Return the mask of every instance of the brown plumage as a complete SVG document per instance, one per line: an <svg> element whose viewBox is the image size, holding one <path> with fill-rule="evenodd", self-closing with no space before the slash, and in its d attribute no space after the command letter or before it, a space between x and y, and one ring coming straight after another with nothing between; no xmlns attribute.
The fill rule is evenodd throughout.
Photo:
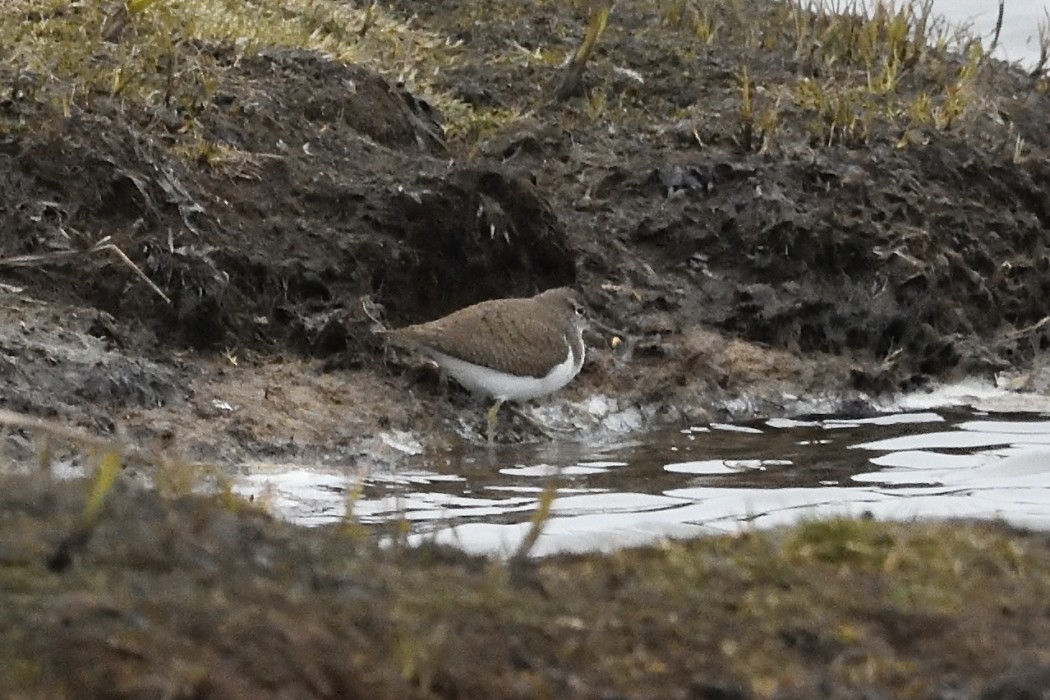
<svg viewBox="0 0 1050 700"><path fill-rule="evenodd" d="M518 400L542 396L563 387L579 372L584 359L585 347L582 340L584 323L582 302L574 289L556 288L530 298L501 299L483 302L460 310L440 319L388 332L388 337L401 344L415 348L429 356L449 374L470 390L486 393L497 400L488 412L487 433L489 443L493 441L499 408L505 400Z"/></svg>
<svg viewBox="0 0 1050 700"><path fill-rule="evenodd" d="M579 361L584 349L578 340L583 306L576 291L564 287L546 291L534 297L490 300L467 307L442 318L392 331L387 334L396 342L416 348L427 354L439 353L485 367L520 376L543 377L556 365L565 361L567 349L571 348L575 359Z"/></svg>

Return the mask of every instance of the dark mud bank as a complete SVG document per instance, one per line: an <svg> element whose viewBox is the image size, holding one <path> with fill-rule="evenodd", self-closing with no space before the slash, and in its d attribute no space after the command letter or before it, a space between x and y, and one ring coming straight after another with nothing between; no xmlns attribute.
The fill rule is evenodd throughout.
<svg viewBox="0 0 1050 700"><path fill-rule="evenodd" d="M442 116L429 100L362 66L347 65L308 50L267 49L245 58L226 45L196 42L178 45L216 70L215 88L192 106L138 104L100 94L64 114L20 91L0 105L6 124L39 123L39 129L8 128L0 140L0 253L6 257L86 250L107 236L172 300L167 304L116 256L96 253L3 268L11 324L19 320L19 299L53 306L53 323L78 329L126 361L92 365L105 389L52 386L46 372L8 372L0 384L3 405L103 425L126 420L149 422L150 409L176 411L216 381L215 368L247 372L286 358L324 360L301 372L331 372L349 387L373 389L329 410L356 410L360 429L442 426L421 405L445 400L429 390L408 394L417 375L402 376L406 357L391 355L372 334L377 326L421 321L486 298L517 295L564 284L578 286L602 322L621 331L621 343L598 340L570 398L607 392L626 404L675 405L666 421L723 410L726 399L754 392L763 411L786 410L779 394L855 396L917 388L933 380L1031 367L1050 343L1043 320L1050 316L1050 160L1047 156L1049 98L1039 82L993 60L983 64L969 116L946 130L873 120L864 136L819 141L803 126L813 117L788 99L779 107L777 128L759 138L741 114L738 66L768 95L797 79L804 66L774 51L754 54L731 45L706 44L683 62L676 32L651 33L645 7L620 6L588 74L587 97L552 103L534 65L485 64L502 24L467 37L464 59L440 74L431 87L521 113L470 143L443 135ZM456 2L420 15L437 33L463 37ZM235 442L243 449L274 443L280 430L245 419ZM944 63L915 66L897 89L918 95ZM559 46L544 7L530 40ZM4 345L22 368L38 362L24 342ZM593 95L619 95L619 107L594 114ZM83 373L56 349L43 349L49 363ZM616 80L621 63L645 78L642 82ZM197 409L183 419L212 418Z"/></svg>

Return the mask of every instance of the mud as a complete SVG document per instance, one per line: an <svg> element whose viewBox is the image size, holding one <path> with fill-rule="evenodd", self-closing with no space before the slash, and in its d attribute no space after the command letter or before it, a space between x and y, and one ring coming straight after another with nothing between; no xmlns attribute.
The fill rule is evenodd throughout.
<svg viewBox="0 0 1050 700"><path fill-rule="evenodd" d="M229 70L195 114L205 144L189 159L185 117L176 107L138 105L100 96L62 116L41 100L9 98L1 105L6 121L41 124L33 130L9 130L0 143L0 251L5 257L81 251L75 258L4 268L7 364L0 390L8 407L93 425L128 423L142 430L176 410L183 426L212 417L187 410L196 394L214 395L228 372L249 384L281 362L284 386L309 383L316 372L353 389L350 405L314 394L310 411L350 413L362 439L384 426L432 435L452 422L422 416L450 412L446 398L405 370L419 361L385 350L373 330L429 319L483 298L528 294L563 283L578 286L602 322L621 333L615 350L608 335L592 338L591 360L567 399L606 392L625 405L645 405L656 424L726 412L727 397L754 396L755 412L788 412L799 407L780 397L820 394L850 403L875 393L918 388L932 380L1029 368L1050 342L1042 322L1050 313L1045 235L1050 219L1045 92L1017 71L990 61L984 68L979 106L953 130L917 129L907 139L876 122L863 143L816 144L800 125L809 117L791 103L780 108L777 131L761 138L742 126L735 66L747 66L756 85L774 87L802 68L780 54L706 45L683 58L680 32L653 26L643 7L621 7L587 76L588 95L620 100L596 115L585 98L552 103L537 64L484 63L486 52L523 27L525 9L464 31L467 8L453 3L410 9L433 30L464 41L466 56L440 73L434 87L472 102L518 110L525 114L472 145L443 138L439 112L426 100L372 71L299 49L268 49L241 59L228 45L182 45ZM240 427L214 433L212 455L280 444L285 419L243 415ZM573 20L546 6L528 23L531 46L565 46L553 25ZM167 304L114 255L85 252L106 237L132 259L172 301ZM511 426L502 439L541 438L525 424ZM935 78L918 70L907 76L903 92ZM732 371L712 348L733 348ZM1018 138L1026 145L1023 159L1012 156Z"/></svg>

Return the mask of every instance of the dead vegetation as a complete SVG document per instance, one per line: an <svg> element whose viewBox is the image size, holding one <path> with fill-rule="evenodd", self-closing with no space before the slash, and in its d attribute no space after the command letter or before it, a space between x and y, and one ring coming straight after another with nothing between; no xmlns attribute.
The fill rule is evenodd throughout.
<svg viewBox="0 0 1050 700"><path fill-rule="evenodd" d="M742 2L721 3L703 0L670 3L662 18L669 29L683 31L705 46L713 42L740 47L740 145L746 150L767 150L793 138L788 133L777 139L777 131L794 129L793 120L800 119L813 147L847 146L857 148L888 132L895 133L900 146L924 140L923 129L950 130L966 119L980 121L988 116L980 73L998 39L993 35L988 48L965 27L953 27L934 14L931 0L876 0L872 1L800 0L771 4L760 18L746 13ZM791 52L791 61L778 83L754 83L752 65L764 60L760 54Z"/></svg>
<svg viewBox="0 0 1050 700"><path fill-rule="evenodd" d="M639 39L670 47L680 58L696 58L715 43L738 57L734 72L739 88L739 144L746 150L767 150L798 113L813 145L864 145L876 131L893 130L900 145L923 140L924 129L949 130L965 119L982 120L992 108L983 101L980 72L998 38L986 47L964 27L951 27L933 13L931 0L797 0L770 4L757 15L744 0L675 0L658 10L631 3L587 2L565 8L545 2L558 34L525 36L490 43L482 36L490 22L515 21L513 13L471 11L460 20L470 28L469 41L481 44L493 65L535 65L560 100L584 95L589 120L615 123L631 116L630 80L644 80L644 71L628 71L630 56L616 30L627 14L648 15L657 28L639 33ZM486 104L449 93L444 75L459 68L464 38L435 30L378 2L362 6L318 0L259 0L249 5L217 0L69 3L52 0L16 0L0 27L0 42L11 48L5 70L13 86L12 101L41 100L54 107L57 119L90 108L95 99L116 99L146 108L179 153L215 164L244 161L226 145L208 142L196 120L236 61L269 47L307 48L345 62L366 65L433 102L444 115L449 138L466 144L468 149L544 107L545 94L524 92L510 102ZM771 53L792 57L779 83L754 82L754 63ZM1045 31L1040 36L1044 57L1032 71L1033 78L1042 76L1048 42ZM215 43L234 48L232 56L207 49ZM25 125L8 111L8 129ZM576 29L583 31L578 42L569 38Z"/></svg>
<svg viewBox="0 0 1050 700"><path fill-rule="evenodd" d="M456 47L445 39L396 19L374 4L363 8L322 0L262 0L248 4L218 0L103 2L68 3L61 0L18 0L7 4L0 28L0 43L6 47L7 59L0 68L12 88L6 107L0 115L8 130L56 128L61 119L92 110L96 100L118 100L133 112L146 111L139 124L169 141L174 151L211 162L237 156L220 152L223 146L204 143L198 119L241 58L275 47L312 50L345 62L371 66L393 80L425 93L434 66L452 59ZM47 105L53 112L51 123L31 124L19 117L25 103ZM213 51L219 44L233 51Z"/></svg>

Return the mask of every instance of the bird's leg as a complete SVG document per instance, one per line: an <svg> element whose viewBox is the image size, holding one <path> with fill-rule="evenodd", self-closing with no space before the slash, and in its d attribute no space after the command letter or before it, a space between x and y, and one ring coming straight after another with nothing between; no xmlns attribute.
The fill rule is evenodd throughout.
<svg viewBox="0 0 1050 700"><path fill-rule="evenodd" d="M495 403L489 410L487 415L488 419L487 424L487 439L489 444L493 443L498 414L498 412L503 402L503 399L497 399Z"/></svg>

